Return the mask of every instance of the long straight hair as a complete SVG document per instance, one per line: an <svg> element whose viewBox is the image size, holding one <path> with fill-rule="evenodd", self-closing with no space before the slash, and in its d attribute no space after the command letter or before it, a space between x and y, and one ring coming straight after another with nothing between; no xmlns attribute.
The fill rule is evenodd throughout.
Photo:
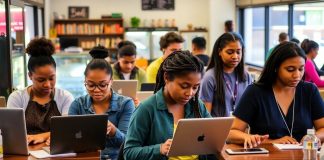
<svg viewBox="0 0 324 160"><path fill-rule="evenodd" d="M165 74L167 75L168 79L168 80L173 81L175 77L188 74L189 73L194 72L199 73L203 76L204 67L203 63L196 57L192 55L189 51L175 51L166 58L161 65L158 71L158 73L156 79L156 85L154 93L155 93L165 86L164 75ZM199 109L199 100L198 96L199 94L199 88L193 99L194 105L193 110L196 118L200 118L201 117Z"/></svg>
<svg viewBox="0 0 324 160"><path fill-rule="evenodd" d="M226 107L225 96L224 77L223 79L224 71L224 63L221 57L220 58L220 53L228 44L232 42L239 41L242 47L242 51L241 60L237 67L235 68L234 72L238 78L239 83L240 82L245 82L246 80L246 76L244 72L244 58L245 50L243 41L241 37L241 36L236 33L232 32L227 32L220 36L216 41L214 45L211 60L207 68L207 70L214 68L215 84L217 87L214 92L213 105L214 107L216 104L216 111L217 116L224 116L225 114Z"/></svg>
<svg viewBox="0 0 324 160"><path fill-rule="evenodd" d="M298 57L299 56L303 58L306 62L306 57L305 53L296 43L292 42L283 42L276 46L272 52L265 65L263 70L262 71L259 79L256 84L262 87L267 88L271 88L274 83L275 83L278 77L278 71L281 64L286 60L290 58Z"/></svg>

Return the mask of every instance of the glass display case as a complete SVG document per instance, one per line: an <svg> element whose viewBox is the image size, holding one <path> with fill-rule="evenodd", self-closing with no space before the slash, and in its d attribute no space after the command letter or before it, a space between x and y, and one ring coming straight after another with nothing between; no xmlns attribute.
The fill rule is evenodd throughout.
<svg viewBox="0 0 324 160"><path fill-rule="evenodd" d="M10 13L11 27L10 25L11 33L11 43L12 49L11 53L12 59L12 80L13 90L22 89L26 87L27 83L26 60L26 56L24 52L25 45L24 20L24 6L22 5L18 5L14 4L16 5L10 5Z"/></svg>
<svg viewBox="0 0 324 160"><path fill-rule="evenodd" d="M64 89L68 91L76 98L86 94L86 90L84 86L84 71L86 67L87 63L89 63L91 59L90 55L89 54L84 52L85 53L59 53L52 55L55 60L57 65L56 72L56 87Z"/></svg>
<svg viewBox="0 0 324 160"><path fill-rule="evenodd" d="M168 32L172 31L177 32L178 29L176 27L158 28L148 28L144 27L142 28L126 28L125 37L125 39L134 42L137 48L138 58L142 57L149 60L153 60L158 58L163 55L162 50L161 52L159 43L161 36L165 35Z"/></svg>

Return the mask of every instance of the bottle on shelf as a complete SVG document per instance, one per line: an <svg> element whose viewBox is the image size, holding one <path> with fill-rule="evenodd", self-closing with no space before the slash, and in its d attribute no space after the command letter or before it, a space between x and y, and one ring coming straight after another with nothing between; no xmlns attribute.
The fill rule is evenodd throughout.
<svg viewBox="0 0 324 160"><path fill-rule="evenodd" d="M317 160L317 151L319 147L319 140L315 135L315 130L313 129L307 129L307 135L304 136L303 141L303 160Z"/></svg>
<svg viewBox="0 0 324 160"><path fill-rule="evenodd" d="M3 157L3 142L1 128L0 130L0 159L4 158Z"/></svg>

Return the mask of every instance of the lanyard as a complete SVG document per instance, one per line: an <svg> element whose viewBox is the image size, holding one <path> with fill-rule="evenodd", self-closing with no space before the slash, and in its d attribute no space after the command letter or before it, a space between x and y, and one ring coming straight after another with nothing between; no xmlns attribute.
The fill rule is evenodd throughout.
<svg viewBox="0 0 324 160"><path fill-rule="evenodd" d="M231 87L230 82L229 80L225 78L225 75L224 77L224 81L225 79L226 86L232 97L232 111L234 111L235 107L236 100L237 96L238 86L238 79L236 76L236 79L234 89L234 93Z"/></svg>

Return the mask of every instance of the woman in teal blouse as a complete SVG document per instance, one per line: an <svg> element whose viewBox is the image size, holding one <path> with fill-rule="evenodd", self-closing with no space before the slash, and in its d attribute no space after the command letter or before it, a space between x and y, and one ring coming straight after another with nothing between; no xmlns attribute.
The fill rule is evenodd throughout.
<svg viewBox="0 0 324 160"><path fill-rule="evenodd" d="M140 160L157 159L168 159L167 154L171 146L174 131L178 120L185 118L192 118L211 117L204 105L198 98L198 93L204 67L202 62L188 51L176 51L167 57L161 65L156 78L156 85L155 94L142 102L132 115L128 132L126 136L124 151L124 159L136 159ZM192 155L194 156L186 156L190 159L198 159L198 156Z"/></svg>

